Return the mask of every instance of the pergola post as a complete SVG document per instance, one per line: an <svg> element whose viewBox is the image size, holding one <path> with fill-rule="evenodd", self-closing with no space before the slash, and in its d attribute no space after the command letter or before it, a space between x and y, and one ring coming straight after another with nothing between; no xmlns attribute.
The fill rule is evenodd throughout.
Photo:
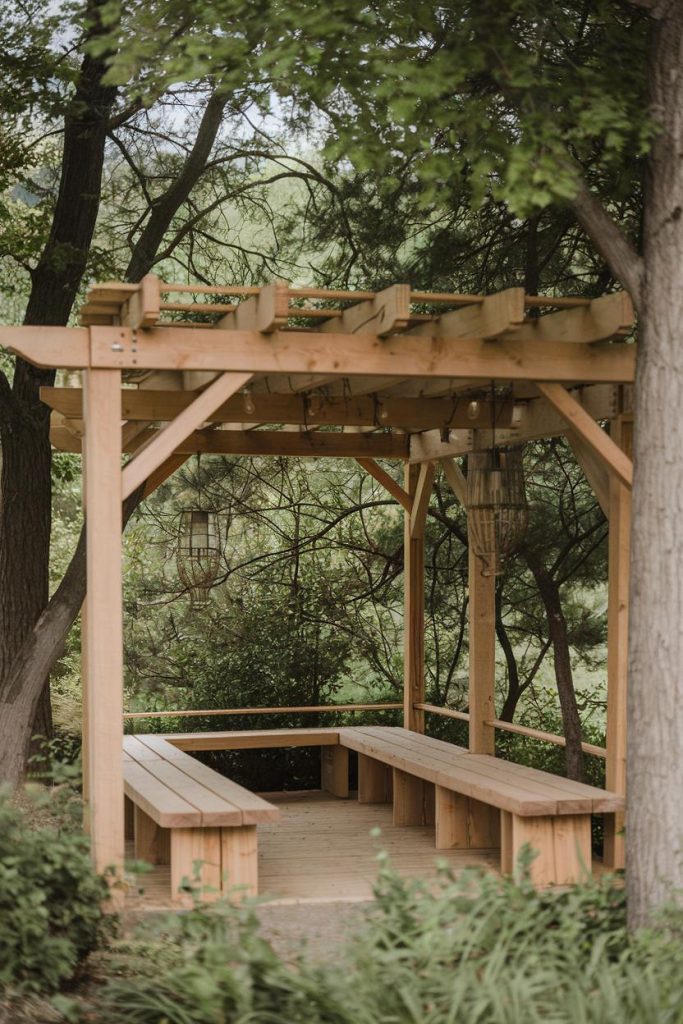
<svg viewBox="0 0 683 1024"><path fill-rule="evenodd" d="M124 811L122 767L123 711L122 542L121 405L121 372L116 370L87 369L84 373L85 425L84 490L87 527L87 587L84 647L84 678L86 690L84 732L84 747L87 757L86 777L89 804L87 812L94 866L100 872L110 869L120 875L124 858Z"/></svg>
<svg viewBox="0 0 683 1024"><path fill-rule="evenodd" d="M417 465L406 465L404 472L404 489L410 500L410 512L406 510L404 521L404 727L420 733L424 733L424 711L415 707L415 703L425 703L424 646L424 536L427 508L435 470L434 462Z"/></svg>
<svg viewBox="0 0 683 1024"><path fill-rule="evenodd" d="M495 730L485 723L495 719L495 575L481 575L484 565L474 552L470 543L468 551L468 578L469 598L468 603L469 641L469 748L472 753L495 754Z"/></svg>
<svg viewBox="0 0 683 1024"><path fill-rule="evenodd" d="M626 793L627 701L627 675L631 509L631 490L612 475L609 485L608 608L607 703L606 753L606 789L621 795ZM603 858L605 866L615 870L625 867L624 814L620 813L605 816L604 849ZM632 448L631 423L619 416L612 424L612 438L630 457Z"/></svg>

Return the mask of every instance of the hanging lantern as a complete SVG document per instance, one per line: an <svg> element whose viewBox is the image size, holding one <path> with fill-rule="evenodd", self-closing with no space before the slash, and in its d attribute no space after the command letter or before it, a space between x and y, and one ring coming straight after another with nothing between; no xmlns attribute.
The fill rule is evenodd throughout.
<svg viewBox="0 0 683 1024"><path fill-rule="evenodd" d="M469 454L467 462L467 514L469 542L475 553L484 563L483 575L488 576L501 574L503 560L515 550L525 533L528 523L528 514L523 467L523 448L494 448Z"/></svg>
<svg viewBox="0 0 683 1024"><path fill-rule="evenodd" d="M202 608L209 604L211 587L218 575L222 551L219 524L215 513L205 509L197 508L181 511L179 519L178 539L176 559L178 575L190 595L192 609Z"/></svg>

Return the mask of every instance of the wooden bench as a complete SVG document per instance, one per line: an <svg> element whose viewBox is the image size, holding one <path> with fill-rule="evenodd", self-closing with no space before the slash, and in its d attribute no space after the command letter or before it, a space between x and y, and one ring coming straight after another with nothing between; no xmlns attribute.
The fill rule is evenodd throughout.
<svg viewBox="0 0 683 1024"><path fill-rule="evenodd" d="M393 820L396 825L435 825L436 849L500 847L502 873L511 873L522 847L527 843L538 853L531 866L531 877L535 885L567 884L579 881L591 868L591 814L623 811L625 798L606 791L487 755L471 754L462 748L400 728L388 727L352 727L339 729L340 745L359 754L358 798L362 802L393 802Z"/></svg>
<svg viewBox="0 0 683 1024"><path fill-rule="evenodd" d="M156 734L124 737L124 782L127 838L134 838L136 857L153 864L170 863L172 896L182 900L181 888L185 879L194 879L198 861L203 900L227 893L256 895L258 889L257 824L278 820L281 814L278 808L199 762L163 737Z"/></svg>

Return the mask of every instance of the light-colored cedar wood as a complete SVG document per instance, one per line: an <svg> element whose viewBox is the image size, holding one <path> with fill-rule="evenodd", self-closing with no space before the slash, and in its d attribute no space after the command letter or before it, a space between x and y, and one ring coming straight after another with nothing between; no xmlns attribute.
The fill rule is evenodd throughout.
<svg viewBox="0 0 683 1024"><path fill-rule="evenodd" d="M452 429L446 441L440 430L427 430L411 436L410 461L414 463L463 455L472 450L475 435L481 447L490 447L494 442L498 444L517 444L531 440L564 435L568 429L567 421L544 399L539 397L515 404L513 412L513 427L497 429L494 440L491 430L479 429L476 435L469 429ZM612 419L617 413L615 395L619 389L607 384L593 384L570 392L575 399L594 420Z"/></svg>
<svg viewBox="0 0 683 1024"><path fill-rule="evenodd" d="M402 506L409 515L412 508L412 501L411 497L398 482L393 479L389 474L372 459L358 458L357 461L363 469L380 483Z"/></svg>
<svg viewBox="0 0 683 1024"><path fill-rule="evenodd" d="M217 378L203 391L199 393L192 403L172 421L167 424L124 468L122 475L123 497L127 497L148 479L152 473L160 467L183 441L203 424L212 411L249 381L251 375L226 373Z"/></svg>
<svg viewBox="0 0 683 1024"><path fill-rule="evenodd" d="M87 649L87 596L81 607L81 643L80 656L82 707L81 717L82 729L81 756L82 772L83 826L85 832L89 835L90 827L88 810L90 796L89 727L89 696L90 690L87 673L88 664ZM83 488L82 500L84 516L86 511L85 506L85 489Z"/></svg>
<svg viewBox="0 0 683 1024"><path fill-rule="evenodd" d="M259 292L239 305L234 313L229 313L220 319L218 327L223 330L252 330L262 333L269 334L286 324L289 314L289 303L288 284L283 281L277 281L261 288Z"/></svg>
<svg viewBox="0 0 683 1024"><path fill-rule="evenodd" d="M445 458L440 460L444 475L453 493L462 506L466 507L467 486L466 479L460 467L453 458Z"/></svg>
<svg viewBox="0 0 683 1024"><path fill-rule="evenodd" d="M190 327L178 328L156 327L137 334L134 343L130 329L103 326L90 328L90 365L101 368L151 370L166 369L205 370L255 374L285 374L308 373L340 376L368 376L480 378L535 381L633 383L635 372L635 346L605 343L594 345L497 339L489 342L477 339L431 339L401 333L382 340L375 335L276 331L267 337L255 331L197 330ZM34 331L51 328L13 328L9 347L31 361L42 358ZM0 328L0 345L7 335ZM52 340L48 340L48 349L54 351Z"/></svg>
<svg viewBox="0 0 683 1024"><path fill-rule="evenodd" d="M491 409L489 401L479 401L477 414L474 420L469 413L468 403L448 397L385 397L381 401L357 394L355 387L351 395L334 396L322 394L313 406L310 397L298 394L253 391L251 395L254 411L245 410L243 396L236 396L223 403L206 420L212 423L262 423L324 425L348 425L409 428L419 430L442 427L474 429L491 426ZM191 391L125 388L121 391L122 419L138 424L171 420L192 402L194 395ZM57 388L43 387L40 392L42 401L70 421L82 419L82 392L80 388ZM512 401L496 404L496 421L502 429L510 427L515 407ZM378 378L370 378L372 390L378 390ZM307 386L316 386L314 376L306 379Z"/></svg>
<svg viewBox="0 0 683 1024"><path fill-rule="evenodd" d="M616 476L620 482L631 488L633 477L633 463L619 446L612 439L592 418L561 384L549 382L544 383L538 382L537 387L544 396L566 420L569 425L584 442L602 461L609 473Z"/></svg>
<svg viewBox="0 0 683 1024"><path fill-rule="evenodd" d="M246 788L227 778L185 753L161 736L146 733L139 738L127 737L127 740L137 739L141 752L136 748L134 756L145 764L149 771L157 777L165 779L168 785L202 811L202 825L226 825L256 824L279 819L279 811L266 801ZM160 771L156 765L150 767L148 760L164 760L167 769L171 767L185 776L178 787L176 777ZM220 803L215 802L220 797Z"/></svg>
<svg viewBox="0 0 683 1024"><path fill-rule="evenodd" d="M500 816L501 838L501 850L500 867L502 875L508 875L512 874L515 867L515 863L513 855L512 836L512 814L501 809Z"/></svg>
<svg viewBox="0 0 683 1024"><path fill-rule="evenodd" d="M413 516L416 510L416 500L422 479L421 517L426 516L425 495L428 501L429 490L424 490L428 479L430 486L434 467L427 463L427 475L423 475L419 467L406 466L404 473L404 489L410 496L412 512L404 514L404 680L403 684L404 710L404 726L419 733L424 732L424 714L416 705L424 701L425 695L424 672L424 533L418 529L417 535L413 535Z"/></svg>
<svg viewBox="0 0 683 1024"><path fill-rule="evenodd" d="M464 749L431 737L417 735L405 729L378 727L363 727L360 731L364 738L378 739L386 749L400 750L412 757L416 754L427 759L434 766L450 768L454 765L464 766L469 777L477 776L479 782L486 780L493 782L501 779L514 784L517 793L523 791L534 798L543 795L550 801L560 801L553 813L597 813L610 812L623 808L623 797L594 787L524 765L498 761L489 755L472 754ZM346 743L346 730L341 730L339 739Z"/></svg>
<svg viewBox="0 0 683 1024"><path fill-rule="evenodd" d="M170 863L170 830L160 826L138 806L133 804L134 820L133 832L135 848L135 858L153 865Z"/></svg>
<svg viewBox="0 0 683 1024"><path fill-rule="evenodd" d="M577 343L587 343L598 342L628 334L633 327L634 315L632 303L627 293L617 292L591 300L585 307L566 310L549 314L529 320L515 333L515 339Z"/></svg>
<svg viewBox="0 0 683 1024"><path fill-rule="evenodd" d="M410 540L424 539L425 528L429 502L435 473L435 464L427 461L420 466L410 514Z"/></svg>
<svg viewBox="0 0 683 1024"><path fill-rule="evenodd" d="M620 794L626 794L627 716L627 676L631 514L631 491L615 479L611 477L609 493L610 503L608 565L608 628L607 683L606 782L608 789ZM623 868L625 863L624 838L624 814L618 813L605 818L604 863L613 870ZM621 425L618 421L614 424L617 443L624 440L620 433Z"/></svg>
<svg viewBox="0 0 683 1024"><path fill-rule="evenodd" d="M393 772L393 825L418 826L423 826L434 823L434 786L420 778L394 767Z"/></svg>
<svg viewBox="0 0 683 1024"><path fill-rule="evenodd" d="M35 366L52 368L57 367L64 369L82 369L89 365L90 332L88 328L50 327L45 326L21 327L0 327L0 346L5 347L10 351L25 358Z"/></svg>
<svg viewBox="0 0 683 1024"><path fill-rule="evenodd" d="M158 321L160 314L160 279L151 273L143 277L135 290L130 293L120 310L120 321L122 325L135 329L153 327Z"/></svg>
<svg viewBox="0 0 683 1024"><path fill-rule="evenodd" d="M395 710L403 707L403 703L393 702L378 704L355 704L310 706L293 706L258 708L244 708L166 711L162 712L136 712L123 714L125 719L191 717L223 716L294 713L336 713L341 711Z"/></svg>
<svg viewBox="0 0 683 1024"><path fill-rule="evenodd" d="M536 854L530 866L530 877L535 886L574 884L586 879L591 870L591 835L589 815L525 818L512 814L511 819L511 839L509 853L506 849L504 860L508 865L511 860L514 867L524 846L528 845ZM502 834L507 838L508 825L503 825Z"/></svg>
<svg viewBox="0 0 683 1024"><path fill-rule="evenodd" d="M126 796L124 796L124 836L126 841L134 839L134 830L135 806L131 800Z"/></svg>
<svg viewBox="0 0 683 1024"><path fill-rule="evenodd" d="M151 425L151 421L128 421L123 424L121 432L121 443L122 451L124 451L138 438L146 432ZM77 423L79 420L66 421L67 427L70 423Z"/></svg>
<svg viewBox="0 0 683 1024"><path fill-rule="evenodd" d="M469 849L487 849L500 847L500 811L495 807L471 798L468 801L468 831Z"/></svg>
<svg viewBox="0 0 683 1024"><path fill-rule="evenodd" d="M349 795L349 753L348 749L339 745L321 747L321 789L339 798L346 799Z"/></svg>
<svg viewBox="0 0 683 1024"><path fill-rule="evenodd" d="M445 717L449 717L458 720L469 722L469 713L460 711L453 709L441 707L426 703L420 703L416 706L420 710Z"/></svg>
<svg viewBox="0 0 683 1024"><path fill-rule="evenodd" d="M520 328L524 320L524 288L511 288L484 297L480 301L453 312L443 314L435 322L425 324L413 329L410 333L441 338L472 338L493 339L507 332L513 332Z"/></svg>
<svg viewBox="0 0 683 1024"><path fill-rule="evenodd" d="M435 785L435 845L437 850L456 849L466 849L470 848L468 828L468 798L452 790L442 786Z"/></svg>
<svg viewBox="0 0 683 1024"><path fill-rule="evenodd" d="M187 887L200 888L200 899L205 902L221 897L222 838L220 828L176 828L171 831L171 891L173 900L189 906L193 903ZM238 829L226 829L226 832L238 831Z"/></svg>
<svg viewBox="0 0 683 1024"><path fill-rule="evenodd" d="M355 304L344 311L340 322L331 324L330 332L355 334L362 333L385 337L406 327L410 320L410 289L408 285L399 284L390 286L379 292L371 299Z"/></svg>
<svg viewBox="0 0 683 1024"><path fill-rule="evenodd" d="M485 803L523 815L590 813L613 812L624 807L623 797L582 783L578 783L525 766L499 761L489 755L476 755L442 741L399 728L373 727L343 727L339 733L340 742L344 745L440 785L452 788Z"/></svg>
<svg viewBox="0 0 683 1024"><path fill-rule="evenodd" d="M285 747L336 745L339 741L339 728L281 729L168 734L168 741L182 750L257 749L269 749Z"/></svg>
<svg viewBox="0 0 683 1024"><path fill-rule="evenodd" d="M223 894L237 900L258 894L258 863L256 826L246 825L239 828L221 829L221 869Z"/></svg>
<svg viewBox="0 0 683 1024"><path fill-rule="evenodd" d="M566 746L566 738L558 734L552 734L539 730L517 724L504 721L497 719L493 719L486 723L496 729L526 736L556 745L562 746ZM606 758L606 748L592 744L583 742L581 745L584 752L602 758Z"/></svg>
<svg viewBox="0 0 683 1024"><path fill-rule="evenodd" d="M486 576L482 574L484 566L470 545L468 551L468 566L469 680L469 745L472 753L495 754L495 731L486 723L495 717L495 576Z"/></svg>
<svg viewBox="0 0 683 1024"><path fill-rule="evenodd" d="M202 823L201 811L186 799L171 789L147 770L147 765L155 762L138 763L126 761L123 765L124 791L126 795L151 818L164 828L199 827ZM123 814L123 798L121 798L121 809Z"/></svg>
<svg viewBox="0 0 683 1024"><path fill-rule="evenodd" d="M594 493L605 516L609 519L609 500L610 476L604 464L595 454L582 438L570 429L567 433L567 439L578 463L582 469Z"/></svg>
<svg viewBox="0 0 683 1024"><path fill-rule="evenodd" d="M124 796L122 772L123 644L121 565L122 557L121 525L120 400L121 377L119 372L90 370L85 373L86 449L84 463L84 490L87 521L86 675L88 688L87 700L89 824L94 865L99 872L114 868L113 878L122 871L124 854ZM117 903L117 890L113 889L113 904Z"/></svg>
<svg viewBox="0 0 683 1024"><path fill-rule="evenodd" d="M363 803L382 803L391 802L393 781L390 768L380 760L358 753L358 802Z"/></svg>

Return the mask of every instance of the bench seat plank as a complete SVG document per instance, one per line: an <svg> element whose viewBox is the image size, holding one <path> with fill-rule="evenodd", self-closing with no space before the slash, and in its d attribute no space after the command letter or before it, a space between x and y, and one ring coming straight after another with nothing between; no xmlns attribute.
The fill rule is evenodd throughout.
<svg viewBox="0 0 683 1024"><path fill-rule="evenodd" d="M501 777L535 796L543 796L558 803L557 813L563 814L584 813L595 813L615 809L615 802L619 803L620 798L594 787L553 775L537 769L501 760L485 754L471 754L463 748L454 746L433 738L411 733L399 728L393 733L390 741L408 750L429 751L430 755L441 763L457 766L464 765L468 770L480 772L484 776L497 782Z"/></svg>
<svg viewBox="0 0 683 1024"><path fill-rule="evenodd" d="M240 812L240 821L235 820L235 824L252 825L280 820L281 814L280 809L269 803L261 797L235 782L223 776L208 766L203 764L178 748L161 736L150 734L138 737L148 749L185 773L195 786L200 786L209 793L214 794ZM227 824L227 822L208 822L204 824Z"/></svg>
<svg viewBox="0 0 683 1024"><path fill-rule="evenodd" d="M287 747L335 745L339 743L339 728L329 727L314 728L226 731L195 733L180 733L164 734L163 737L181 750L264 749Z"/></svg>
<svg viewBox="0 0 683 1024"><path fill-rule="evenodd" d="M144 765L133 762L124 762L124 791L127 796L161 827L170 828L201 826L201 812L181 796L151 774Z"/></svg>

